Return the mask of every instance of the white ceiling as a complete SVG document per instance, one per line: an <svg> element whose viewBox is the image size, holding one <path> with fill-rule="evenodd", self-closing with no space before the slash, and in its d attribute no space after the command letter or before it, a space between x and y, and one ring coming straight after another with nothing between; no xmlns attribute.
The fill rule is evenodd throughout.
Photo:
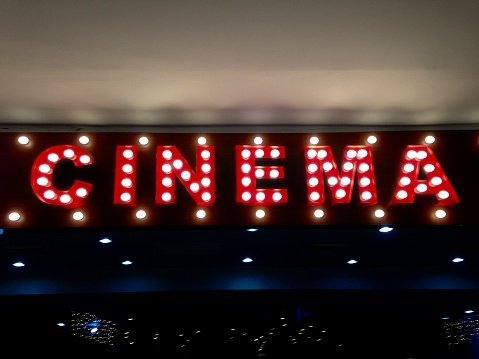
<svg viewBox="0 0 479 359"><path fill-rule="evenodd" d="M0 124L158 125L201 124L223 125L242 124L426 124L479 124L479 0L445 0L217 0L0 0Z"/></svg>

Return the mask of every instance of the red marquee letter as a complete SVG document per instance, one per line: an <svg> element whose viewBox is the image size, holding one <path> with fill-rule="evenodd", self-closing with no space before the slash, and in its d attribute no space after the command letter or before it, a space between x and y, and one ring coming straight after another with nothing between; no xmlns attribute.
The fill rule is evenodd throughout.
<svg viewBox="0 0 479 359"><path fill-rule="evenodd" d="M157 146L156 187L156 203L161 204L170 204L175 203L175 176L179 179L190 195L199 206L210 206L214 204L215 200L216 187L215 180L215 151L214 146L204 145L200 146L196 146L196 172L193 171L183 156L175 146Z"/></svg>
<svg viewBox="0 0 479 359"><path fill-rule="evenodd" d="M136 205L136 185L137 163L137 146L117 146L116 153L115 179L114 188L114 204L131 205Z"/></svg>
<svg viewBox="0 0 479 359"><path fill-rule="evenodd" d="M42 201L48 204L72 208L82 206L93 185L84 181L75 180L72 186L66 190L60 190L54 187L52 182L53 172L56 165L60 160L67 159L71 160L75 166L84 166L92 164L94 161L92 155L87 151L79 146L71 145L61 145L48 148L37 156L33 164L31 172L31 186L36 196Z"/></svg>
<svg viewBox="0 0 479 359"><path fill-rule="evenodd" d="M358 171L360 203L372 205L377 203L377 196L374 167L371 146L346 146L344 150L343 161L341 173L339 173L338 168L333 156L330 146L305 146L305 156L308 202L311 205L321 205L325 203L324 188L324 177L326 177L331 193L331 200L332 204L346 203L351 203L352 194L356 173Z"/></svg>
<svg viewBox="0 0 479 359"><path fill-rule="evenodd" d="M260 146L238 145L236 148L236 202L248 205L274 205L288 202L288 193L287 189L257 189L257 179L280 179L284 178L284 170L282 166L256 166L256 159L266 158L267 159L280 159L285 158L285 150L284 146Z"/></svg>
<svg viewBox="0 0 479 359"><path fill-rule="evenodd" d="M406 204L413 203L416 195L435 195L440 205L447 206L456 204L460 202L459 198L451 183L448 179L443 169L430 147L426 145L411 145L406 147L402 157L401 168L391 204ZM422 167L427 180L419 180L419 172Z"/></svg>

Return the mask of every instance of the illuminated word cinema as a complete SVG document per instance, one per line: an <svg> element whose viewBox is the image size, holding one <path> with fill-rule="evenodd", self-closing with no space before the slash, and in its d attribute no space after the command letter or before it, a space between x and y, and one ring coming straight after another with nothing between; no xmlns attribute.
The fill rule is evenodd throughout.
<svg viewBox="0 0 479 359"><path fill-rule="evenodd" d="M357 182L359 204L371 205L378 203L378 194L373 151L371 145L348 145L344 147L341 162L336 159L330 146L324 145L308 145L300 149L303 153L306 195L303 203L313 206L320 206L326 203L326 197L334 204L347 204L352 202L354 184ZM214 145L197 145L195 163L189 163L179 149L172 145L156 145L155 203L159 205L170 205L176 203L176 186L179 181L197 206L211 206L215 204L217 192L216 176L220 171L216 166L216 150ZM241 205L258 206L274 206L288 203L288 189L276 184L288 174L281 161L287 158L286 146L268 145L235 145L235 158L236 202ZM387 199L391 205L413 204L417 196L434 196L439 206L450 206L460 202L458 195L431 147L426 144L418 145L407 145L403 150L398 167L392 198ZM50 147L39 154L34 161L31 172L31 186L37 198L50 205L77 208L85 205L94 183L76 179L68 190L55 188L53 176L56 165L62 160L69 160L77 167L94 165L96 159L86 148L75 145L59 145ZM137 206L137 182L144 173L138 173L138 160L141 155L136 145L121 145L116 147L113 193L113 204L120 206ZM262 188L264 179L270 184L267 188Z"/></svg>

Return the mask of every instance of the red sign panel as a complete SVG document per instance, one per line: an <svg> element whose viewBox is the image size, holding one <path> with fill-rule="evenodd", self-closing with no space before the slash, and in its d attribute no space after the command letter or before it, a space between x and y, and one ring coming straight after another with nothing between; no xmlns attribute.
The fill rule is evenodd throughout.
<svg viewBox="0 0 479 359"><path fill-rule="evenodd" d="M25 228L91 227L213 225L220 226L301 225L351 225L406 224L417 225L460 224L478 224L479 218L475 206L479 198L479 172L475 169L479 162L479 133L475 131L436 131L433 133L409 132L287 134L197 134L59 133L1 134L0 225L4 227Z"/></svg>

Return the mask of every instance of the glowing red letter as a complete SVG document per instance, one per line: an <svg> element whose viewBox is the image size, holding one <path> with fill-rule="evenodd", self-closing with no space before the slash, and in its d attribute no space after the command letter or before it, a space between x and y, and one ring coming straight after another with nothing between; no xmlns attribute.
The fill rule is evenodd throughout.
<svg viewBox="0 0 479 359"><path fill-rule="evenodd" d="M412 145L406 147L401 164L401 169L392 200L392 204L398 204L413 203L416 195L435 195L440 205L446 206L455 204L460 202L459 198L456 193L452 185L430 147L426 145ZM421 168L425 171L426 180L419 180L419 173Z"/></svg>
<svg viewBox="0 0 479 359"><path fill-rule="evenodd" d="M328 146L305 146L305 156L308 202L311 205L321 205L325 203L324 188L324 177L326 177L331 193L331 202L335 204L351 202L352 194L356 172L358 172L360 202L366 204L373 204L377 203L377 195L372 153L370 146L346 146L344 150L343 161L341 173L339 172L330 147Z"/></svg>
<svg viewBox="0 0 479 359"><path fill-rule="evenodd" d="M288 193L287 189L257 189L257 179L280 179L284 178L284 170L282 166L256 166L256 159L280 159L285 157L285 150L284 146L259 146L237 145L236 150L236 202L248 205L274 205L288 202Z"/></svg>
<svg viewBox="0 0 479 359"><path fill-rule="evenodd" d="M72 161L76 167L81 166L89 165L93 163L93 158L89 152L79 146L69 145L61 145L48 148L37 156L32 167L31 174L31 185L34 193L40 200L48 204L73 208L82 206L93 185L84 181L75 180L72 186L66 190L60 190L54 187L52 182L53 172L56 165L59 160L68 159Z"/></svg>
<svg viewBox="0 0 479 359"><path fill-rule="evenodd" d="M175 203L175 175L179 179L190 195L195 201L197 205L204 206L209 206L214 204L215 200L216 187L215 180L215 153L214 146L205 145L201 146L196 146L196 172L194 172L179 151L175 146L157 146L156 189L156 203L163 204L168 204Z"/></svg>
<svg viewBox="0 0 479 359"><path fill-rule="evenodd" d="M137 162L137 146L117 146L116 153L115 179L114 188L114 204L132 205L136 205L136 184Z"/></svg>

